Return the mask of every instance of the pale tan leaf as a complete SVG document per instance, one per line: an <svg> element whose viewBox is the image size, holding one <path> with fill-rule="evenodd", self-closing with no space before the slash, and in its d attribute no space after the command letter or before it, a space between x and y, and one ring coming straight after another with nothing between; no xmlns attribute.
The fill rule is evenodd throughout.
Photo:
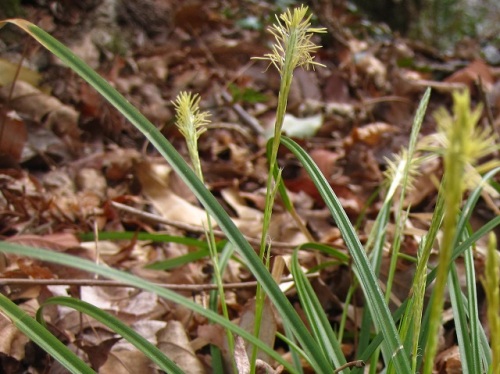
<svg viewBox="0 0 500 374"><path fill-rule="evenodd" d="M142 192L151 202L157 211L165 218L179 222L185 223L198 226L203 226L206 222L206 214L204 210L189 203L177 195L173 193L169 185L169 181L171 169L165 164L152 164L146 161L142 161L135 169L136 174L142 186Z"/></svg>
<svg viewBox="0 0 500 374"><path fill-rule="evenodd" d="M109 355L105 363L99 370L99 374L129 374L133 373L148 374L156 374L157 371L149 359L141 351L133 351L124 350L120 351L112 351Z"/></svg>
<svg viewBox="0 0 500 374"><path fill-rule="evenodd" d="M200 360L197 357L190 344L190 341L184 329L184 327L180 322L173 320L174 321L169 321L166 327L158 332L157 336L158 342L158 348L163 352L183 370L187 374L202 374L206 372L204 367Z"/></svg>
<svg viewBox="0 0 500 374"><path fill-rule="evenodd" d="M22 360L25 356L25 346L29 339L23 334L13 325L12 321L0 313L0 336L2 337L0 340L0 353L14 358L17 360Z"/></svg>
<svg viewBox="0 0 500 374"><path fill-rule="evenodd" d="M18 63L13 63L3 58L0 58L0 86L6 85L12 82L16 75L16 72L18 68ZM33 86L37 86L41 78L39 73L23 66L22 66L17 77L17 81L25 81Z"/></svg>
<svg viewBox="0 0 500 374"><path fill-rule="evenodd" d="M260 330L259 339L273 348L277 329L276 319L274 315L274 311L268 298L265 299ZM246 303L241 314L240 321L240 327L251 333L254 333L255 311L255 300L253 299ZM260 351L256 357L268 363L270 359L268 355ZM252 346L248 345L247 348L247 354L251 356Z"/></svg>

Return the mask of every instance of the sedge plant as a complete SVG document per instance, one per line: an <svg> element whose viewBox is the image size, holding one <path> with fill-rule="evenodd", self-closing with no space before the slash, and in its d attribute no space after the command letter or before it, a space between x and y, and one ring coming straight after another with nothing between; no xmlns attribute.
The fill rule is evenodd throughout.
<svg viewBox="0 0 500 374"><path fill-rule="evenodd" d="M216 200L173 147L147 119L112 87L63 45L39 28L23 20L10 20L6 22L19 26L52 52L96 89L100 93L146 136L192 190L231 241L249 269L256 278L280 315L291 338L290 347L300 347L295 352L304 358L316 373L330 373L337 367L345 367L342 372L349 373L349 367L344 365L345 360L337 342L333 350L329 347L331 338L336 338L322 329L315 331L313 337L289 301L279 288L259 257ZM282 143L286 146L299 158L318 187L339 226L343 234L355 264L358 277L375 315L375 320L385 338L381 342L387 361L394 360L396 368L404 373L409 366L408 360L403 353L396 329L365 253L339 201L324 177L309 156L295 143L289 139L281 138ZM185 298L132 275L68 255L2 242L0 246L2 251L42 259L63 265L79 268L147 290L185 306L239 335L280 363L290 372L296 372L300 367L293 367L269 347L265 345L258 339L212 311L205 309ZM276 144L270 164L275 165L277 150ZM289 90L290 80L283 85ZM328 322L324 317L317 322ZM313 293L307 296L315 297Z"/></svg>
<svg viewBox="0 0 500 374"><path fill-rule="evenodd" d="M179 93L175 102L173 103L176 110L176 125L180 132L184 137L188 149L188 153L195 173L200 180L204 183L204 178L198 150L198 139L207 129L209 113L200 111L199 105L200 97L184 91ZM214 270L214 275L218 291L211 294L214 299L220 298L220 303L224 317L229 320L229 315L227 305L225 299L225 295L222 277L222 270L219 263L219 255L215 238L212 221L210 216L207 211L206 216L206 226L207 242L212 263ZM226 330L229 351L234 352L234 340L231 331ZM215 300L214 305L216 311L217 309L217 303Z"/></svg>
<svg viewBox="0 0 500 374"><path fill-rule="evenodd" d="M329 373L333 370L332 363L322 352L296 311L281 290L252 247L236 227L228 215L217 201L170 143L164 137L159 130L107 82L62 44L38 27L24 20L17 19L0 22L0 28L9 22L21 28L59 58L93 87L111 104L135 126L139 129L169 163L208 211L228 237L245 264L255 277L278 312L301 349L299 353L317 373ZM76 259L72 256L1 242L0 247L3 252L28 256L82 269L145 289L185 306L230 330L269 355L292 373L298 371L279 355L252 335L212 311L203 308L187 299L144 280L116 270L94 264L88 261Z"/></svg>
<svg viewBox="0 0 500 374"><path fill-rule="evenodd" d="M444 157L444 165L445 173L442 187L445 192L444 199L443 235L440 247L436 281L434 286L431 306L427 345L425 351L423 374L428 374L432 373L438 345L438 332L441 322L444 298L451 258L457 232L457 219L465 189L466 171L466 166L476 164L479 159L491 151L491 140L485 132L476 127L481 114L481 107L471 111L470 106L470 97L468 91L453 93L454 105L453 116L443 109L436 113L436 120L439 128L445 136L446 142Z"/></svg>
<svg viewBox="0 0 500 374"><path fill-rule="evenodd" d="M277 157L288 98L293 78L294 70L299 67L324 66L314 60L312 54L320 47L313 43L311 39L314 33L323 33L327 30L323 28L312 28L310 22L312 16L308 12L308 7L302 6L292 11L288 10L276 18L276 23L269 30L275 38L275 42L272 47L272 52L259 59L268 60L278 71L280 75L280 85L274 130L274 136L271 141L270 152L268 156L269 170L266 188L266 196L260 250L260 258L267 264L269 263L270 247L267 238L277 187L280 183L280 173L277 166ZM262 316L265 294L259 285L256 294L255 335L259 336L260 327ZM305 233L309 240L313 241L311 236L294 210L291 204L289 210L301 229ZM257 351L254 347L251 358L252 372L254 371L253 363L256 361Z"/></svg>

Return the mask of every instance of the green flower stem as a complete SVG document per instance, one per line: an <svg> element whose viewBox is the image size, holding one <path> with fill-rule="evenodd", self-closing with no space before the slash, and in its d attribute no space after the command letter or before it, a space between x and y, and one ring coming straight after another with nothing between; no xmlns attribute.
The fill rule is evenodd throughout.
<svg viewBox="0 0 500 374"><path fill-rule="evenodd" d="M209 112L200 112L199 105L200 97L187 92L180 92L174 104L177 113L176 124L179 130L185 139L193 169L200 181L204 183L204 178L201 166L198 149L198 140L200 135L206 131L206 126L208 122ZM222 312L225 318L229 321L229 314L225 297L221 268L219 264L217 247L215 239L212 221L210 215L207 210L206 215L207 227L206 234L209 251L214 271L215 280L218 288L218 296L220 300ZM234 352L234 339L230 330L226 329L226 333L230 352ZM233 360L233 369L236 370L235 362Z"/></svg>
<svg viewBox="0 0 500 374"><path fill-rule="evenodd" d="M323 32L323 29L311 29L309 23L311 16L306 17L308 7L301 6L292 12L288 11L284 13L277 19L277 23L270 30L275 37L276 43L273 47L273 53L267 55L264 59L268 59L280 72L281 79L278 100L278 104L274 129L274 136L269 157L269 171L266 186L265 208L260 248L260 258L265 264L269 264L270 247L268 243L268 236L275 196L280 180L274 178L277 167L277 156L280 143L281 133L286 112L288 98L293 78L294 69L302 65L308 66L316 64L310 54L319 47L310 41L313 32ZM254 333L257 338L260 333L260 325L265 297L263 289L258 285L256 293L256 309ZM255 362L257 351L254 345L251 357L251 374L255 371ZM298 218L295 213L294 218Z"/></svg>
<svg viewBox="0 0 500 374"><path fill-rule="evenodd" d="M467 162L473 162L474 142L471 136L478 117L477 111L471 114L469 93L454 93L454 118L443 112L436 114L436 120L447 136L448 146L445 152L444 161L445 174L442 186L444 197L443 237L440 249L436 280L433 292L433 302L430 309L429 338L424 357L424 374L432 374L434 365L434 360L436 355L444 301L444 297L457 228L456 227L463 194L465 187L465 169Z"/></svg>

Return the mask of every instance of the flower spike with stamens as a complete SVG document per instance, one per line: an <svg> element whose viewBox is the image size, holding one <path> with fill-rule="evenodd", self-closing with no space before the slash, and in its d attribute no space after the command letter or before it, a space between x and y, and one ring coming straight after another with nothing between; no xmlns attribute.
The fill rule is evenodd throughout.
<svg viewBox="0 0 500 374"><path fill-rule="evenodd" d="M206 118L210 116L210 113L206 112L200 112L199 105L200 99L199 95L183 91L184 92L180 92L175 102L172 102L177 112L176 120L176 124L180 132L184 135L186 139L198 139L199 136L206 131L206 126L210 121Z"/></svg>
<svg viewBox="0 0 500 374"><path fill-rule="evenodd" d="M183 91L179 93L176 100L173 104L176 110L176 124L179 130L184 137L187 145L189 154L197 175L201 178L201 166L199 165L198 148L197 141L200 135L206 131L206 125L211 121L207 120L211 113L205 112L200 112L199 105L200 99L199 95Z"/></svg>
<svg viewBox="0 0 500 374"><path fill-rule="evenodd" d="M273 51L263 57L254 57L257 59L269 60L278 70L281 74L288 68L292 70L300 66L304 66L307 70L311 66L325 66L315 61L311 54L321 47L311 42L311 38L314 33L326 33L326 28L314 28L310 27L310 23L311 15L306 17L308 8L302 5L301 7L294 9L293 13L289 10L278 17L276 16L277 23L270 27L269 31L274 35L276 42L273 46Z"/></svg>
<svg viewBox="0 0 500 374"><path fill-rule="evenodd" d="M462 130L459 135L464 139L459 140L463 146L463 151L458 155L464 163L465 167L465 173L467 177L464 181L466 189L471 190L477 187L478 183L481 179L481 175L495 168L500 166L500 161L496 158L492 157L500 148L498 141L498 135L489 127L481 127L477 125L481 116L482 106L478 105L474 110L470 110L470 99L469 94L466 90L465 92L457 92L453 93L454 103L453 115L443 108L438 109L434 114L438 127L438 132L422 139L419 143L420 150L425 151L430 151L438 155L443 155L450 146L451 137L456 130L455 126L462 126ZM498 192L489 185L484 185L485 191L492 196L497 196ZM490 161L484 161L485 158L490 158Z"/></svg>

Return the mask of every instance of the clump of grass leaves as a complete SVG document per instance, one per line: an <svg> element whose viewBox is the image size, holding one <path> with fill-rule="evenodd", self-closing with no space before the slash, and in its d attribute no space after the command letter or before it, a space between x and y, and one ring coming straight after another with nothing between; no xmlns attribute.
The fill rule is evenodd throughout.
<svg viewBox="0 0 500 374"><path fill-rule="evenodd" d="M492 353L484 331L479 323L472 246L481 237L500 224L500 217L496 217L473 233L467 226L472 210L488 182L500 169L494 165L479 174L479 180L462 207L461 203L468 164L472 165L472 154L483 156L492 149L485 137L479 136L480 141L471 144L478 119L478 110L471 112L467 94L456 94L453 115L440 113L438 122L450 149L444 156L445 174L429 231L420 243L417 260L417 270L411 294L393 314L388 307L389 291L384 295L379 285L378 274L391 207L395 203L397 235L401 240L406 213L400 209L405 191L411 184L418 152L417 138L431 91L426 92L417 110L408 150L401 153L401 157L393 161L393 173L389 173L387 194L366 248L362 246L354 228L329 184L307 153L291 139L281 136L282 117L286 110L286 99L295 67L320 65L309 54L319 48L311 42L312 34L324 30L311 28L306 6L282 14L272 30L277 41L271 54L264 56L280 71L282 79L274 138L269 143L269 163L268 196L266 200L267 222L264 226L261 253L257 254L204 184L196 156L195 142L205 128L207 116L198 110L199 97L185 93L181 94L175 104L178 110L178 125L185 132L194 172L157 128L102 78L62 44L33 24L19 19L0 22L0 27L8 23L17 25L60 59L94 88L144 134L198 198L207 211L208 223L212 218L224 232L235 250L259 283L262 291L282 318L285 334L279 336L291 349L293 361L289 362L253 334L249 333L222 316L174 292L127 273L69 255L0 241L0 251L35 258L81 269L149 291L186 307L225 328L229 335L235 334L264 352L291 373L301 373L303 360L317 373L361 373L363 364L371 360L370 372L376 372L379 350L388 372L403 373L432 372L437 332L439 328L444 288L448 282L464 371L469 373L492 372L500 354L497 347ZM279 176L276 161L278 145L284 145L297 157L313 180L340 230L349 251L349 256L319 243L306 243L295 250L291 268L307 323L303 321L271 275L266 265L266 251L268 247L266 232L275 193L279 191L293 216L293 210ZM298 251L308 247L334 256L341 264L351 261L358 285L365 295L366 301L355 361L348 363L341 349L341 331L334 331L298 261ZM52 304L69 306L101 321L132 342L167 373L182 373L181 369L156 348L113 317L84 302L71 298L54 297L43 303L34 320L4 296L0 294L0 308L22 332L38 344L70 371L76 373L92 373L92 369L53 336L44 326L42 312L44 307ZM498 331L498 311L494 309L498 302L498 264L489 266L484 279L490 306L488 314L493 331ZM440 250L440 264L429 272L428 261L430 251L442 226L444 235ZM460 256L464 256L467 272L467 285L465 295L459 285L454 262ZM217 263L220 258L208 224L208 249L198 244ZM425 290L436 277L437 281L428 308L424 308L423 295ZM395 262L399 257L399 244L395 243L391 251ZM183 123L197 118L199 126L188 127ZM453 132L454 127L463 127L467 133L459 135ZM293 41L300 42L295 50L289 48ZM494 251L493 238L490 242L490 259ZM222 280L216 279L222 296ZM223 264L215 271L221 277Z"/></svg>

